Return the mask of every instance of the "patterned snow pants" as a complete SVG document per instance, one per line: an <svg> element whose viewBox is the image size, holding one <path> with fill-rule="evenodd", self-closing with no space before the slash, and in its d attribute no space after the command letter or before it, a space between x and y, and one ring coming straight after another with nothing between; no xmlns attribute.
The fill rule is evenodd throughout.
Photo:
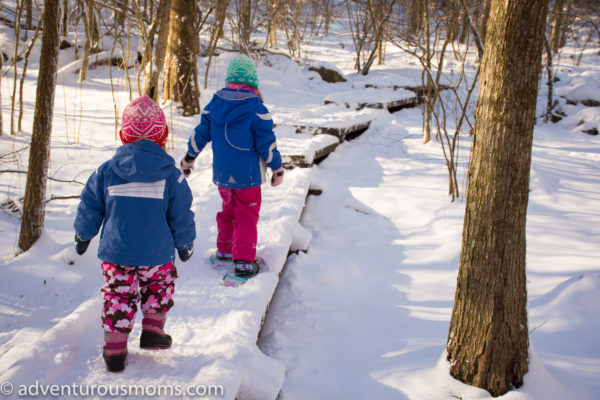
<svg viewBox="0 0 600 400"><path fill-rule="evenodd" d="M125 266L104 262L102 266L103 274L106 284L102 289L104 300L104 305L101 318L104 331L128 333L132 330L137 309L137 303L141 301L141 308L143 313L165 313L173 306L174 282L177 277L177 271L172 261L164 265L148 266Z"/></svg>

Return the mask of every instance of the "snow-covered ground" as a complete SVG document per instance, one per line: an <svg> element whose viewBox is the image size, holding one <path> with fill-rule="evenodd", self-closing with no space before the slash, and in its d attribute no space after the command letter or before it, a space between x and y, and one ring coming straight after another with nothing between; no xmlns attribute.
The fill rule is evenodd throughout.
<svg viewBox="0 0 600 400"><path fill-rule="evenodd" d="M211 151L203 152L189 181L193 191L198 237L193 258L179 267L175 305L166 324L175 341L170 351L152 352L138 350L139 322L129 341L130 355L126 372L118 375L106 373L101 356L102 334L99 322L102 282L95 239L85 256L77 257L72 248L72 226L78 199L49 201L44 235L29 252L15 256L20 223L16 216L0 210L0 390L21 385L139 385L223 386L225 398L269 399L281 392L281 399L467 399L490 399L489 393L460 383L449 376L444 350L456 281L464 200L451 203L447 195L447 175L439 142L422 145L420 109L408 109L392 115L382 110L361 110L373 122L361 138L343 144L318 167L289 171L281 188L264 187L258 246L272 268L238 289L219 287L220 274L210 269L205 257L214 247L219 196L211 182ZM566 104L565 97L559 103L568 116L557 124L538 123L535 128L528 226L528 280L531 362L524 386L502 397L509 399L600 399L600 253L600 140L582 132L582 127L600 129L600 108ZM268 64L259 63L260 86L278 127L282 148L302 148L289 125L326 124L345 119L349 109L333 105L323 106L324 99L363 90L366 85L418 85L421 73L415 60L388 47L386 62L365 77L352 74L353 51L340 48L341 35L313 41L305 52L306 59L334 64L350 78L347 83L325 84L313 73L281 56L271 56ZM50 177L81 182L103 161L111 157L120 142L115 140L114 105L120 113L129 100L123 71L113 69L116 93L111 92L109 66L99 66L82 85L68 67L59 75L55 102ZM0 168L26 171L34 103L38 47L34 51L25 88L24 133L8 137L12 72L2 78L2 106L5 134L0 137ZM594 49L586 52L579 67L567 55L578 53L576 48L565 48L558 70L557 96L599 95L581 88L600 79L600 58ZM198 117L182 118L166 105L172 136L168 153L179 160ZM0 203L23 196L25 174L1 173L0 178ZM202 92L202 106L222 84L230 53L214 59L207 90ZM289 247L304 249L310 239L309 251L290 256L258 347L256 341L263 312L275 289ZM48 195L79 195L80 183L49 181ZM471 139L462 135L460 157L462 184ZM322 190L321 196L310 196L300 219L308 186ZM10 47L10 30L2 28L0 48ZM72 65L72 52L61 55L61 66ZM541 87L538 114L547 100Z"/></svg>

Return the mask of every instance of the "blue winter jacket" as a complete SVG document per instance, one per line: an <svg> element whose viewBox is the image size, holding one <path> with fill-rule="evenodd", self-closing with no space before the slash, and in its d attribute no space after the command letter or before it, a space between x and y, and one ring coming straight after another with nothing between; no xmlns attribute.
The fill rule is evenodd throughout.
<svg viewBox="0 0 600 400"><path fill-rule="evenodd" d="M195 132L190 138L188 144L188 154L193 157L197 156L209 141L212 141L213 157L213 182L220 187L235 189L242 189L258 186L265 182L266 166L274 170L279 169L282 165L281 156L277 148L271 115L258 96L250 90L236 90L224 88L218 91L202 112L200 124L196 126Z"/></svg>
<svg viewBox="0 0 600 400"><path fill-rule="evenodd" d="M179 169L175 167L173 159L153 141L142 140L119 147L112 159L104 163L90 176L82 193L74 225L75 231L81 240L91 240L102 226L98 254L101 260L121 265L137 266L160 265L175 259L175 249L187 249L192 248L195 235L194 213L190 210L192 199L191 190Z"/></svg>

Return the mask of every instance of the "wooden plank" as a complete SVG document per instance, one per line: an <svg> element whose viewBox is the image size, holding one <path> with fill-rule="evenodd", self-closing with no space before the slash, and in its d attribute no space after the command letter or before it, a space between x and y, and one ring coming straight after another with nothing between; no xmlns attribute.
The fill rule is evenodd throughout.
<svg viewBox="0 0 600 400"><path fill-rule="evenodd" d="M420 98L417 93L398 87L385 87L381 88L371 87L366 87L364 91L360 92L355 91L349 92L340 92L331 94L324 99L324 104L334 104L348 108L359 110L366 108L381 109L385 109L391 112L397 111L404 108L413 107L420 103Z"/></svg>
<svg viewBox="0 0 600 400"><path fill-rule="evenodd" d="M278 147L282 156L284 167L289 168L299 167L304 168L309 167L316 163L320 162L324 158L338 146L340 142L337 136L325 135L320 135L316 136L310 135L307 137L285 137L278 139Z"/></svg>
<svg viewBox="0 0 600 400"><path fill-rule="evenodd" d="M345 126L315 126L299 125L295 125L296 133L310 133L314 135L318 135L325 134L332 135L338 137L340 142L346 139L348 135L354 134L357 132L364 132L370 126L371 120L369 120L364 122L360 122Z"/></svg>

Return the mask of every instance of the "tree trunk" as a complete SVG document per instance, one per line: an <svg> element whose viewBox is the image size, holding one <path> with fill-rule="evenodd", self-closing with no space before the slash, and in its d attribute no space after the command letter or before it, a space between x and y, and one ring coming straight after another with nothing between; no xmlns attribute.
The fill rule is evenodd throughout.
<svg viewBox="0 0 600 400"><path fill-rule="evenodd" d="M91 51L92 45L92 38L93 22L94 18L93 13L93 0L85 0L87 8L87 12L84 12L84 27L86 39L84 47L84 52L82 58L82 63L79 78L79 82L83 82L87 79L87 75L89 63L89 56ZM83 1L81 5L83 7Z"/></svg>
<svg viewBox="0 0 600 400"><path fill-rule="evenodd" d="M521 386L528 367L528 335L526 305L527 301L525 271L526 242L525 231L533 130L548 0L492 0L486 43L482 62L478 103L476 113L475 135L463 232L462 246L455 299L449 332L447 350L451 374L463 382L486 389L494 396L502 395L513 388Z"/></svg>
<svg viewBox="0 0 600 400"><path fill-rule="evenodd" d="M3 125L2 114L0 111L0 136L4 135L3 134ZM3 55L1 51L0 53L0 71L2 71L3 67ZM1 90L0 93L0 110L2 109L1 94ZM0 72L0 88L1 86L2 75Z"/></svg>
<svg viewBox="0 0 600 400"><path fill-rule="evenodd" d="M563 23L563 17L564 0L556 0L554 4L553 13L553 21L551 41L551 45L552 53L554 54L558 53L560 41L561 35L561 30Z"/></svg>
<svg viewBox="0 0 600 400"><path fill-rule="evenodd" d="M159 33L155 52L150 70L145 76L144 87L144 94L147 95L156 102L158 102L158 88L159 78L164 68L168 35L170 23L170 13L172 0L161 0L159 7L159 15L156 17L160 18L159 27Z"/></svg>
<svg viewBox="0 0 600 400"><path fill-rule="evenodd" d="M207 58L208 58L205 70L204 83L204 89L208 88L208 76L213 56L219 40L223 33L223 28L229 4L229 0L215 0L215 20L211 31L211 35L209 43L207 50Z"/></svg>
<svg viewBox="0 0 600 400"><path fill-rule="evenodd" d="M257 6L253 0L234 0L237 15L236 28L238 32L240 49L243 54L248 54L250 47L252 27L252 9Z"/></svg>
<svg viewBox="0 0 600 400"><path fill-rule="evenodd" d="M200 113L199 94L196 61L197 37L195 33L196 7L194 0L172 0L169 34L167 48L167 55L163 95L164 100L173 100L179 103L179 107L185 117Z"/></svg>
<svg viewBox="0 0 600 400"><path fill-rule="evenodd" d="M28 38L28 30L32 30L33 28L33 1L31 0L25 0L26 16L26 35L25 40L29 39Z"/></svg>
<svg viewBox="0 0 600 400"><path fill-rule="evenodd" d="M63 0L61 20L61 37L66 38L66 37L68 33L68 4L69 4L68 0Z"/></svg>
<svg viewBox="0 0 600 400"><path fill-rule="evenodd" d="M410 5L408 6L407 25L407 34L409 37L414 36L419 32L420 32L423 26L424 12L423 4L423 0L412 0Z"/></svg>
<svg viewBox="0 0 600 400"><path fill-rule="evenodd" d="M59 31L60 13L59 0L46 0L43 19L42 45L36 97L36 102L30 151L22 221L19 240L19 248L25 252L34 244L41 235L43 229L45 212L45 199L47 171L49 162L54 99L59 48Z"/></svg>
<svg viewBox="0 0 600 400"><path fill-rule="evenodd" d="M487 27L489 15L490 10L491 0L484 0L479 27L479 33L482 45L483 44L485 44L485 40L487 31Z"/></svg>
<svg viewBox="0 0 600 400"><path fill-rule="evenodd" d="M112 4L114 8L114 16L115 26L122 26L125 22L125 14L127 6L127 1L124 2L120 0L112 0ZM115 29L115 33L119 31Z"/></svg>
<svg viewBox="0 0 600 400"><path fill-rule="evenodd" d="M567 2L565 14L563 18L563 23L561 29L560 37L559 42L558 44L560 48L564 47L566 44L566 34L570 24L572 7L573 0L567 0Z"/></svg>
<svg viewBox="0 0 600 400"><path fill-rule="evenodd" d="M444 7L445 9L445 14L448 16L446 22L447 26L446 27L448 38L452 42L457 40L459 36L460 24L460 9L457 5L458 1L456 0L447 1Z"/></svg>

